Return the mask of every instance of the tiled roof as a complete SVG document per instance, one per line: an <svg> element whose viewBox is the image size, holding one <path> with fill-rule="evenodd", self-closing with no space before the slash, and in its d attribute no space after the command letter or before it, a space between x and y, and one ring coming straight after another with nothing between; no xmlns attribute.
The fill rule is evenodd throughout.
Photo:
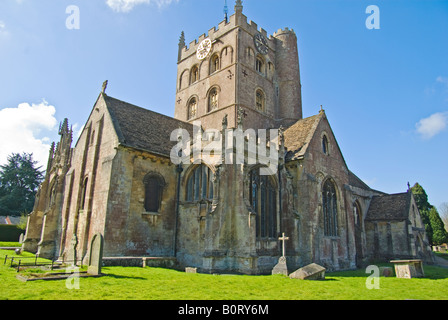
<svg viewBox="0 0 448 320"><path fill-rule="evenodd" d="M180 128L185 129L190 132L190 136L192 136L192 125L188 123L139 107L105 95L103 95L105 101L113 122L120 143L125 146L169 157L172 148L178 143L170 141L171 133L175 130Z"/></svg>
<svg viewBox="0 0 448 320"><path fill-rule="evenodd" d="M407 192L407 193L394 194L390 195L374 196L371 201L370 206L365 220L371 221L376 220L403 220L408 218L408 209L410 204L411 198L411 193Z"/></svg>
<svg viewBox="0 0 448 320"><path fill-rule="evenodd" d="M349 185L366 190L371 190L371 188L359 178L352 172L349 169Z"/></svg>
<svg viewBox="0 0 448 320"><path fill-rule="evenodd" d="M322 117L323 113L303 119L300 120L287 129L286 129L284 134L285 140L285 146L288 151L287 156L287 160L293 160L297 159L301 157L305 154L307 147L313 136L319 122Z"/></svg>

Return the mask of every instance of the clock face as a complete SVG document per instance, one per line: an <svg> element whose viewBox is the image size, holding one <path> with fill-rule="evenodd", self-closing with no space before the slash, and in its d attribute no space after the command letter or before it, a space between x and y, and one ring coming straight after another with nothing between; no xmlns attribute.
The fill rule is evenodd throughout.
<svg viewBox="0 0 448 320"><path fill-rule="evenodd" d="M212 48L212 41L209 39L204 39L200 44L197 50L197 58L200 60L202 60L206 58L210 52Z"/></svg>
<svg viewBox="0 0 448 320"><path fill-rule="evenodd" d="M254 38L255 45L258 51L263 54L266 55L268 52L269 47L268 46L268 42L266 38L262 35L261 34L257 34Z"/></svg>

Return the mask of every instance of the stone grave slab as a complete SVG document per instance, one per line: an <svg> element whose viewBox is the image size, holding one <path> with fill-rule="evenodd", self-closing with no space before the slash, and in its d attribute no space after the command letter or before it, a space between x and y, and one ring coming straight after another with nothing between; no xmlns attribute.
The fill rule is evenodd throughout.
<svg viewBox="0 0 448 320"><path fill-rule="evenodd" d="M326 268L314 263L311 264L297 270L291 274L290 273L290 278L292 279L309 280L324 280L325 276Z"/></svg>
<svg viewBox="0 0 448 320"><path fill-rule="evenodd" d="M397 278L411 279L414 278L421 278L425 277L424 273L423 264L422 260L392 260L394 261L389 261L394 264L395 268L395 273Z"/></svg>

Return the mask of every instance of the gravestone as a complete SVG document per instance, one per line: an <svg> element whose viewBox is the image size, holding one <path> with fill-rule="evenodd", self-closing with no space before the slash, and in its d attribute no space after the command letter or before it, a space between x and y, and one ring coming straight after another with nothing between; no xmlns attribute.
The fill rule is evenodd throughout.
<svg viewBox="0 0 448 320"><path fill-rule="evenodd" d="M392 277L394 274L393 268L389 267L381 267L379 268L380 272L380 276L387 277Z"/></svg>
<svg viewBox="0 0 448 320"><path fill-rule="evenodd" d="M88 274L93 275L100 275L101 273L102 264L103 252L104 240L102 235L100 234L96 234L93 238L91 242L90 253L89 263L88 270Z"/></svg>
<svg viewBox="0 0 448 320"><path fill-rule="evenodd" d="M197 273L197 268L187 267L186 266L185 271L186 273L195 274Z"/></svg>
<svg viewBox="0 0 448 320"><path fill-rule="evenodd" d="M421 278L425 277L422 260L395 260L390 262L393 263L395 267L395 273L397 278L411 279L414 278Z"/></svg>
<svg viewBox="0 0 448 320"><path fill-rule="evenodd" d="M290 275L291 280L292 279L309 280L324 280L325 276L326 268L323 267L314 263L299 269Z"/></svg>
<svg viewBox="0 0 448 320"><path fill-rule="evenodd" d="M272 275L281 274L288 276L288 270L286 261L285 250L286 252L285 245L285 241L289 240L289 237L287 237L286 238L285 233L283 233L279 240L282 241L282 255L279 260L277 264L273 269L272 271Z"/></svg>
<svg viewBox="0 0 448 320"><path fill-rule="evenodd" d="M274 267L272 271L272 275L281 274L288 276L288 270L285 257L281 257L279 260L278 264Z"/></svg>
<svg viewBox="0 0 448 320"><path fill-rule="evenodd" d="M78 242L77 237L76 235L73 235L69 247L67 251L66 260L67 258L66 262L74 266L77 265L77 260L76 262L77 256L76 252L77 250L77 246Z"/></svg>

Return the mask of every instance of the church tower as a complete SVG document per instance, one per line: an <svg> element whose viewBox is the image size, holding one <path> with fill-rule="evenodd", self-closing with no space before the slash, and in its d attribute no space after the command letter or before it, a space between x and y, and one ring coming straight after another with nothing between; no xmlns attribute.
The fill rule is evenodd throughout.
<svg viewBox="0 0 448 320"><path fill-rule="evenodd" d="M254 22L247 22L247 18L243 14L242 0L237 0L235 6L235 14L221 22L217 28L213 28L186 46L184 33L182 32L179 43L175 112L175 119L189 122L200 121L203 129L222 129L222 119L227 116L228 128L237 127L238 109L244 110L244 129L263 129L288 127L302 118L302 107L300 73L297 40L294 31L287 28L278 31L270 36Z"/></svg>

